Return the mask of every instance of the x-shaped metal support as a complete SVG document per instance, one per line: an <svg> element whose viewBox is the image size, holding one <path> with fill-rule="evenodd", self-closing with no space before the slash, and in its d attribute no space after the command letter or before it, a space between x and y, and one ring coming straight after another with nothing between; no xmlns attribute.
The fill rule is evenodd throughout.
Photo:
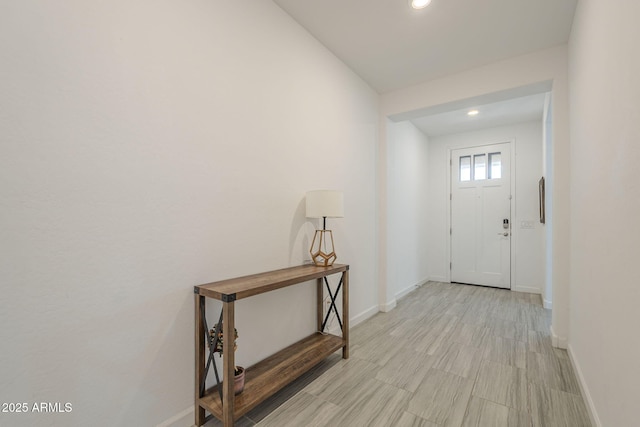
<svg viewBox="0 0 640 427"><path fill-rule="evenodd" d="M322 325L321 331L324 332L329 316L332 311L335 312L336 317L339 323L341 329L342 331L342 322L336 306L336 299L342 285L344 276L342 276L336 289L335 293L332 293L327 277L325 275L324 281L330 297L331 301L330 307L325 316Z"/></svg>
<svg viewBox="0 0 640 427"><path fill-rule="evenodd" d="M200 396L204 395L206 381L209 369L213 363L213 366L219 393L222 402L222 388L220 385L220 381L218 371L214 359L215 350L218 342L223 319L223 313L221 309L219 321L216 325L215 336L211 337L207 323L206 316L202 316L204 327L204 336L205 340L209 345L209 355L200 387ZM201 312L205 313L205 298L201 298L200 302L201 308Z"/></svg>

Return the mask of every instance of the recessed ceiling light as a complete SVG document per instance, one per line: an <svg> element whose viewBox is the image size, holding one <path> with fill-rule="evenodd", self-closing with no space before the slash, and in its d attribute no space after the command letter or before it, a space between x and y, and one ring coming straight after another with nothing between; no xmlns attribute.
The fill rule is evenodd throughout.
<svg viewBox="0 0 640 427"><path fill-rule="evenodd" d="M467 112L467 115L470 116L475 116L479 114L479 111L474 109L475 110L471 110Z"/></svg>
<svg viewBox="0 0 640 427"><path fill-rule="evenodd" d="M425 7L430 4L431 0L410 0L411 7L415 9L421 9Z"/></svg>

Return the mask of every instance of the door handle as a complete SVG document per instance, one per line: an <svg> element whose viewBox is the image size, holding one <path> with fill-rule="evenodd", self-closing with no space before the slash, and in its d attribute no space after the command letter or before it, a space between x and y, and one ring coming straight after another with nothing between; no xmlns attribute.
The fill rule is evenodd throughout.
<svg viewBox="0 0 640 427"><path fill-rule="evenodd" d="M505 236L505 237L509 236L509 232L507 231L508 232L503 232L497 233L498 235Z"/></svg>

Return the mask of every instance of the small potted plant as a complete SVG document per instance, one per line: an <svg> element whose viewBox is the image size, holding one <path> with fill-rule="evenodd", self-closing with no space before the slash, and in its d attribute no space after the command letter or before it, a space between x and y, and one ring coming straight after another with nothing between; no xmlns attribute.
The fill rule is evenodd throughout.
<svg viewBox="0 0 640 427"><path fill-rule="evenodd" d="M236 395L240 394L244 390L245 376L245 368L238 366L234 366L234 390ZM218 339L216 344L216 348L212 351L219 353L221 357L223 356L224 344L224 340L222 324L221 323L218 335ZM233 351L235 352L237 349L237 345L238 331L234 327L234 332ZM217 328L217 324L210 330L210 336L213 343L215 336L215 332Z"/></svg>

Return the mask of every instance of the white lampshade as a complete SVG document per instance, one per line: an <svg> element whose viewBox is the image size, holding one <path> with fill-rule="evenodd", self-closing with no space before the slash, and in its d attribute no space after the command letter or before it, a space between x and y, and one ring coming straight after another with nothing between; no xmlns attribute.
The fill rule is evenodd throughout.
<svg viewBox="0 0 640 427"><path fill-rule="evenodd" d="M306 217L311 218L334 217L344 217L344 197L343 192L327 190L315 190L306 193Z"/></svg>

